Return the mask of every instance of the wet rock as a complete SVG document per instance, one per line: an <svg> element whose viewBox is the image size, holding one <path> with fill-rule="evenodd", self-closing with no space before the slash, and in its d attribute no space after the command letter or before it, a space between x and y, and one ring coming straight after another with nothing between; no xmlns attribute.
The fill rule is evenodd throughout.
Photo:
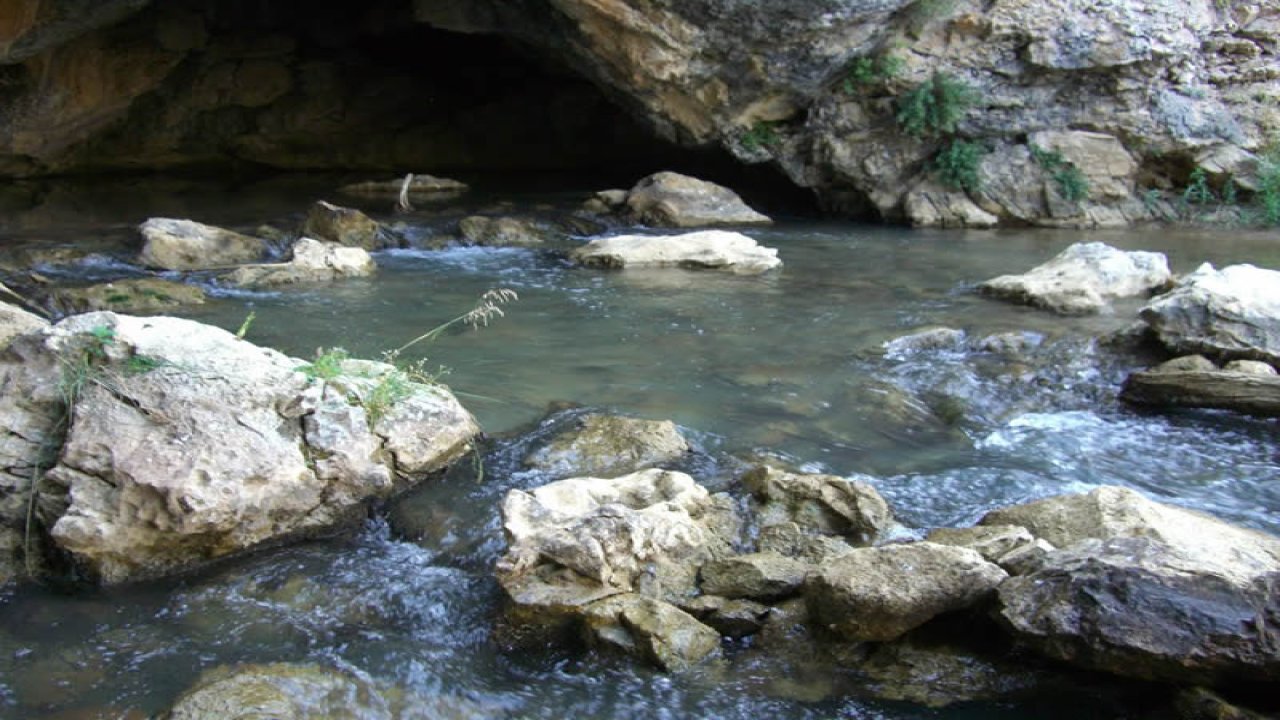
<svg viewBox="0 0 1280 720"><path fill-rule="evenodd" d="M855 545L869 545L895 526L888 505L875 489L863 482L830 475L793 473L766 466L759 466L742 476L742 482L759 503L756 520L762 527L791 522L811 531L843 536Z"/></svg>
<svg viewBox="0 0 1280 720"><path fill-rule="evenodd" d="M678 461L690 451L690 446L672 421L655 421L600 414L588 414L578 419L575 427L557 435L544 446L529 454L524 460L524 465L555 476L582 475L609 477L630 473L646 468Z"/></svg>
<svg viewBox="0 0 1280 720"><path fill-rule="evenodd" d="M840 556L852 550L854 546L841 537L825 534L812 530L807 530L794 522L783 522L766 526L761 529L757 541L758 550L763 553L775 553L785 557L798 559L810 564L820 564L828 559Z"/></svg>
<svg viewBox="0 0 1280 720"><path fill-rule="evenodd" d="M399 240L374 220L358 210L335 205L322 200L313 204L310 209L301 229L301 235L346 246L356 247L369 251L399 246Z"/></svg>
<svg viewBox="0 0 1280 720"><path fill-rule="evenodd" d="M439 198L451 198L469 190L469 185L453 179L438 177L427 174L413 174L408 189L409 200L429 200ZM404 183L404 177L390 180L371 180L345 185L338 189L343 194L355 196L391 200L399 199Z"/></svg>
<svg viewBox="0 0 1280 720"><path fill-rule="evenodd" d="M303 283L331 282L340 279L372 276L376 271L376 265L368 252L361 248L320 241L305 237L298 240L292 248L292 257L288 262L242 266L223 278L225 282L240 287L254 288Z"/></svg>
<svg viewBox="0 0 1280 720"><path fill-rule="evenodd" d="M1259 363L1264 367L1271 369L1271 373L1218 370L1197 370L1179 371L1160 368L1132 374L1126 379L1120 394L1120 399L1134 404L1164 408L1177 408L1184 407L1221 409L1267 417L1280 417L1280 379L1270 365Z"/></svg>
<svg viewBox="0 0 1280 720"><path fill-rule="evenodd" d="M14 337L39 329L48 325L48 321L15 305L0 301L0 352L4 349Z"/></svg>
<svg viewBox="0 0 1280 720"><path fill-rule="evenodd" d="M13 502L29 484L29 469L40 463L55 428L64 421L68 424L56 463L43 474L37 516L55 544L70 555L83 572L108 584L174 573L269 542L326 529L361 515L366 500L385 496L464 454L478 429L473 419L445 389L403 382L404 396L374 420L366 391L380 381L373 377L352 378L345 387L309 379L297 369L304 363L241 340L222 330L181 319L93 313L75 316L45 330L20 337L0 359L0 374L15 391L0 398L0 418L17 432L0 449L6 459L0 477L0 507L6 527L21 527L25 513L15 516ZM69 370L77 387L72 409L62 403Z"/></svg>
<svg viewBox="0 0 1280 720"><path fill-rule="evenodd" d="M1186 372L1214 372L1218 370L1217 365L1202 355L1187 355L1166 361L1155 367L1151 368L1148 372L1159 373Z"/></svg>
<svg viewBox="0 0 1280 720"><path fill-rule="evenodd" d="M930 542L973 549L978 552L988 561L999 564L999 559L1012 551L1033 543L1035 539L1025 527L1011 525L984 525L966 528L940 528L930 531L926 539Z"/></svg>
<svg viewBox="0 0 1280 720"><path fill-rule="evenodd" d="M656 227L673 227L686 228L725 225L765 224L772 222L768 217L748 207L737 194L727 188L706 181L672 172L660 172L642 179L628 192L625 202L627 211L634 221Z"/></svg>
<svg viewBox="0 0 1280 720"><path fill-rule="evenodd" d="M883 344L886 356L896 359L904 358L922 352L930 352L963 349L967 338L965 331L947 327L938 327L923 330L895 338Z"/></svg>
<svg viewBox="0 0 1280 720"><path fill-rule="evenodd" d="M1050 555L1040 570L1010 579L1000 586L998 616L1018 639L1050 657L1089 668L1142 679L1210 685L1242 681L1273 681L1280 670L1280 646L1274 641L1280 631L1280 595L1275 591L1280 581L1280 541L1270 539L1273 549L1270 562L1262 567L1245 558L1214 557L1148 536L1087 540Z"/></svg>
<svg viewBox="0 0 1280 720"><path fill-rule="evenodd" d="M898 642L888 643L876 648L865 661L857 665L857 672L868 679L870 691L879 699L916 703L935 708L945 707L956 703L998 698L1034 688L1041 679L1040 675L1024 665L991 659L959 647L920 645L905 639Z"/></svg>
<svg viewBox="0 0 1280 720"><path fill-rule="evenodd" d="M131 313L142 313L195 304L204 304L205 293L197 286L151 278L140 279L123 280L82 288L63 288L51 292L51 303L59 313L66 314L104 310Z"/></svg>
<svg viewBox="0 0 1280 720"><path fill-rule="evenodd" d="M813 621L842 639L855 642L892 640L941 614L971 607L992 595L996 587L1009 576L972 549L921 542L909 544L857 549L827 563L810 575L805 587L805 595Z"/></svg>
<svg viewBox="0 0 1280 720"><path fill-rule="evenodd" d="M1179 692L1174 700L1174 706L1178 720L1274 720L1275 714L1257 712L1235 705L1207 688L1189 688Z"/></svg>
<svg viewBox="0 0 1280 720"><path fill-rule="evenodd" d="M461 720L483 709L466 700L443 697L426 697L381 685L351 672L314 665L276 663L263 665L222 666L206 672L179 697L168 713L161 716L166 720L247 720L265 718L276 720L302 720L319 717L347 720L391 720L410 717L426 717Z"/></svg>
<svg viewBox="0 0 1280 720"><path fill-rule="evenodd" d="M702 595L685 601L680 604L681 609L692 615L724 636L735 638L740 638L759 633L773 610L769 605L749 600L739 599L731 599L714 595Z"/></svg>
<svg viewBox="0 0 1280 720"><path fill-rule="evenodd" d="M1280 272L1247 265L1233 265L1218 270L1206 263L1181 280L1173 290L1155 299L1140 311L1141 317L1155 332L1160 341L1174 353L1201 353L1220 359L1252 359L1280 365Z"/></svg>
<svg viewBox="0 0 1280 720"><path fill-rule="evenodd" d="M647 660L668 671L684 670L718 652L720 645L720 634L672 604L635 594L624 594L610 597L593 603L586 608L584 614L585 629L592 644L612 648Z"/></svg>
<svg viewBox="0 0 1280 720"><path fill-rule="evenodd" d="M712 230L668 236L622 235L595 239L585 246L574 251L573 258L582 265L612 268L655 267L677 267L691 269L715 269L741 274L760 274L781 265L775 249L763 247L747 236L733 232Z"/></svg>
<svg viewBox="0 0 1280 720"><path fill-rule="evenodd" d="M713 496L684 473L652 469L617 478L571 478L530 490L511 490L503 502L502 515L509 548L496 567L497 579L515 603L530 606L579 606L608 596L630 592L663 599L675 599L694 592L698 568L706 562L728 554L730 542L737 532L737 516L727 495Z"/></svg>
<svg viewBox="0 0 1280 720"><path fill-rule="evenodd" d="M813 566L806 562L770 552L760 552L729 557L707 563L702 569L701 589L704 593L731 598L747 598L759 600L773 600L797 593Z"/></svg>
<svg viewBox="0 0 1280 720"><path fill-rule="evenodd" d="M1099 312L1108 306L1110 299L1145 295L1168 286L1172 281L1166 258L1158 253L1121 251L1099 242L1074 244L1048 262L1022 275L1005 275L986 281L979 286L980 291L992 296L1040 307L1064 314L1083 314Z"/></svg>
<svg viewBox="0 0 1280 720"><path fill-rule="evenodd" d="M491 247L536 247L546 243L548 231L536 222L531 220L507 217L494 218L482 216L469 216L459 221L459 231L468 244Z"/></svg>
<svg viewBox="0 0 1280 720"><path fill-rule="evenodd" d="M183 271L212 269L258 261L267 253L269 248L264 240L189 220L162 218L151 218L138 227L144 239L144 245L138 261L145 266L167 270Z"/></svg>

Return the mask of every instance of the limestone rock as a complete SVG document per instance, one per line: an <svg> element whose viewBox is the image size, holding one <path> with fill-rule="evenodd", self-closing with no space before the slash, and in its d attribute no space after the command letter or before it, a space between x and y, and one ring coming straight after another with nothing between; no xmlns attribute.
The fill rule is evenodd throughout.
<svg viewBox="0 0 1280 720"><path fill-rule="evenodd" d="M945 707L957 703L999 698L1007 695L1024 693L1034 688L1042 677L1024 663L983 656L959 647L915 644L909 638L879 646L856 669L870 680L869 690L879 699L911 702L935 708Z"/></svg>
<svg viewBox="0 0 1280 720"><path fill-rule="evenodd" d="M245 265L224 277L224 281L239 287L265 287L300 283L331 282L340 279L372 276L376 271L376 264L366 250L330 242L323 242L305 237L298 240L292 248L292 258L284 263Z"/></svg>
<svg viewBox="0 0 1280 720"><path fill-rule="evenodd" d="M1274 376L1280 373L1275 367L1270 364L1261 361L1247 360L1234 360L1227 363L1223 366L1223 371L1264 376Z"/></svg>
<svg viewBox="0 0 1280 720"><path fill-rule="evenodd" d="M878 539L895 525L887 503L874 488L864 482L830 475L792 473L766 466L759 466L742 477L742 482L760 504L756 516L761 527L790 522L812 531L843 536L856 545L867 545Z"/></svg>
<svg viewBox="0 0 1280 720"><path fill-rule="evenodd" d="M500 583L517 604L536 606L578 606L608 596L630 592L663 599L674 599L695 590L697 569L708 561L728 554L729 542L737 531L737 515L727 496L713 496L684 473L652 469L612 479L576 478L558 481L529 491L511 490L501 506L508 548L495 569Z"/></svg>
<svg viewBox="0 0 1280 720"><path fill-rule="evenodd" d="M690 228L723 225L766 224L772 222L768 217L755 211L746 205L737 194L727 188L706 181L672 172L660 172L642 179L629 191L625 203L628 213L637 222L656 227Z"/></svg>
<svg viewBox="0 0 1280 720"><path fill-rule="evenodd" d="M1138 164L1116 137L1103 133L1080 131L1055 131L1033 132L1028 138L1028 144L1041 150L1059 154L1063 160L1077 168L1088 182L1090 198L1122 199L1130 197L1134 190Z"/></svg>
<svg viewBox="0 0 1280 720"><path fill-rule="evenodd" d="M841 537L825 534L817 530L805 528L795 522L782 522L765 526L760 531L757 540L757 548L762 553L772 553L800 560L816 565L851 551L855 547Z"/></svg>
<svg viewBox="0 0 1280 720"><path fill-rule="evenodd" d="M710 230L669 236L621 235L595 239L573 252L574 259L583 265L616 268L643 267L672 267L725 270L738 274L760 274L781 265L775 249L763 247L747 236L734 232Z"/></svg>
<svg viewBox="0 0 1280 720"><path fill-rule="evenodd" d="M504 217L493 218L482 216L469 216L459 221L459 229L465 241L469 244L492 247L533 247L545 244L548 233L535 222L518 218Z"/></svg>
<svg viewBox="0 0 1280 720"><path fill-rule="evenodd" d="M1134 404L1165 408L1187 407L1221 409L1267 417L1280 417L1280 379L1269 364L1258 363L1272 372L1259 371L1203 370L1175 371L1159 367L1149 371L1133 373L1126 379L1120 394L1120 399Z"/></svg>
<svg viewBox="0 0 1280 720"><path fill-rule="evenodd" d="M731 598L748 598L760 600L778 599L798 592L812 566L808 563L771 552L761 552L733 556L710 562L703 566L701 588L704 593Z"/></svg>
<svg viewBox="0 0 1280 720"><path fill-rule="evenodd" d="M470 189L467 184L453 179L438 177L427 174L413 174L408 189L409 200L426 200L442 197L454 197ZM394 200L399 197L404 184L403 178L382 181L372 180L349 184L339 188L339 192L348 195L381 199Z"/></svg>
<svg viewBox="0 0 1280 720"><path fill-rule="evenodd" d="M142 278L116 281L83 288L64 288L56 290L51 294L53 306L65 314L103 310L132 313L146 313L185 305L204 304L205 294L198 286L151 278Z"/></svg>
<svg viewBox="0 0 1280 720"><path fill-rule="evenodd" d="M1206 263L1180 281L1173 290L1156 298L1139 312L1141 317L1155 332L1161 342L1176 353L1201 353L1222 359L1252 359L1280 365L1280 271L1259 268L1252 265L1233 265L1218 270Z"/></svg>
<svg viewBox="0 0 1280 720"><path fill-rule="evenodd" d="M1145 295L1168 286L1173 281L1166 259L1162 254L1136 251L1124 252L1098 242L1074 244L1048 262L1022 275L1001 276L982 283L978 289L989 295L1046 308L1064 314L1083 314L1099 312L1106 307L1110 299Z"/></svg>
<svg viewBox="0 0 1280 720"><path fill-rule="evenodd" d="M756 634L761 630L774 610L771 606L750 600L728 598L706 594L681 602L680 608L726 637L739 638Z"/></svg>
<svg viewBox="0 0 1280 720"><path fill-rule="evenodd" d="M672 604L635 594L623 594L610 597L593 603L584 610L585 630L594 645L610 647L646 659L667 671L682 671L719 651L720 634Z"/></svg>
<svg viewBox="0 0 1280 720"><path fill-rule="evenodd" d="M972 549L922 542L909 544L857 549L826 564L810 575L805 588L805 596L814 621L843 639L855 642L892 640L938 615L970 607L989 596L1008 575Z"/></svg>
<svg viewBox="0 0 1280 720"><path fill-rule="evenodd" d="M138 227L145 241L138 261L145 266L167 270L178 270L182 271L212 269L261 260L268 250L266 242L261 239L188 220L161 218L151 218Z"/></svg>
<svg viewBox="0 0 1280 720"><path fill-rule="evenodd" d="M43 474L39 518L56 544L70 554L80 567L106 584L142 579L180 571L269 542L330 528L359 515L364 501L385 496L464 454L478 429L470 415L443 389L405 383L407 396L374 422L361 395L309 379L297 369L303 362L241 340L222 330L182 319L93 313L77 316L17 340L0 359L0 374L15 391L0 401L0 419L25 434L4 443L5 469L0 475L0 505L6 526L15 522L10 501L29 481L21 468L33 466L59 417L70 420L56 464ZM77 373L73 410L61 403L67 368ZM404 460L391 450L392 444L417 446L432 459ZM353 379L354 388L376 380Z"/></svg>
<svg viewBox="0 0 1280 720"><path fill-rule="evenodd" d="M931 531L926 538L930 542L969 548L977 551L989 562L1001 564L1001 558L1025 546L1033 544L1036 540L1026 528L1014 525L981 525L968 528L939 528Z"/></svg>
<svg viewBox="0 0 1280 720"><path fill-rule="evenodd" d="M338 206L321 200L312 205L301 229L302 235L333 243L360 248L368 251L399 246L398 239L374 220L359 210Z"/></svg>
<svg viewBox="0 0 1280 720"><path fill-rule="evenodd" d="M0 301L0 352L5 348L14 337L39 329L48 325L48 321L15 305Z"/></svg>
<svg viewBox="0 0 1280 720"><path fill-rule="evenodd" d="M1269 538L1271 560L1260 565L1244 551L1239 557L1211 554L1161 541L1157 536L1133 536L1085 541L1050 555L1042 569L1007 580L999 589L999 617L1019 639L1052 658L1129 677L1178 683L1217 684L1251 680L1261 682L1274 681L1280 671L1280 592L1280 540ZM1199 528L1207 544L1220 545L1210 534L1219 528L1212 523Z"/></svg>
<svg viewBox="0 0 1280 720"><path fill-rule="evenodd" d="M963 192L950 190L931 182L926 182L910 191L903 201L906 218L914 227L946 227L991 228L999 224L999 218L983 209Z"/></svg>
<svg viewBox="0 0 1280 720"><path fill-rule="evenodd" d="M600 414L588 414L578 419L576 426L552 438L548 444L529 454L523 464L555 476L582 475L608 477L630 473L646 468L678 461L690 451L690 446L672 421L655 421Z"/></svg>

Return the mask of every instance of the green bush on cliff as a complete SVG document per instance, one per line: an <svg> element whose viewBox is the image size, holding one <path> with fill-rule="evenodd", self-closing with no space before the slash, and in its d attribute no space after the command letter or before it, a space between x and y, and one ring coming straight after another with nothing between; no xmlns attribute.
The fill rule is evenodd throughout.
<svg viewBox="0 0 1280 720"><path fill-rule="evenodd" d="M781 141L776 128L776 123L764 121L758 121L741 135L741 145L749 151L769 148Z"/></svg>
<svg viewBox="0 0 1280 720"><path fill-rule="evenodd" d="M1260 219L1262 223L1274 226L1280 226L1280 143L1271 146L1261 157L1258 169L1258 176L1256 196L1259 204Z"/></svg>
<svg viewBox="0 0 1280 720"><path fill-rule="evenodd" d="M904 63L901 59L890 53L885 53L877 55L857 58L846 73L842 86L844 93L851 95L857 94L861 89L878 85L897 76L902 70Z"/></svg>
<svg viewBox="0 0 1280 720"><path fill-rule="evenodd" d="M1055 150L1046 150L1033 145L1030 149L1032 155L1039 166L1049 173L1056 185L1060 195L1065 199L1071 202L1080 202L1089 196L1090 186L1087 176L1073 163L1068 160L1059 152Z"/></svg>
<svg viewBox="0 0 1280 720"><path fill-rule="evenodd" d="M935 72L930 78L900 98L896 118L901 129L908 134L918 137L943 135L955 132L958 123L977 100L977 92L968 84L946 73Z"/></svg>
<svg viewBox="0 0 1280 720"><path fill-rule="evenodd" d="M956 139L939 153L933 162L941 183L953 189L968 191L977 191L981 185L979 171L981 160L988 150L979 144Z"/></svg>

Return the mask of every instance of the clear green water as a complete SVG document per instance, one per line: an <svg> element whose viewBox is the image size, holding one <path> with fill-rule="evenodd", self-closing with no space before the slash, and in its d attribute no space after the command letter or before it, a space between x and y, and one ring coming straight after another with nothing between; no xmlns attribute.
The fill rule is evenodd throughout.
<svg viewBox="0 0 1280 720"><path fill-rule="evenodd" d="M971 285L996 274L1025 271L1075 241L1099 239L1123 248L1164 251L1183 273L1203 261L1280 266L1280 237L1232 232L928 232L843 223L788 220L750 235L780 251L782 271L756 278L674 270L607 272L569 267L558 250L468 249L382 252L377 279L268 293L225 292L184 315L235 330L250 309L257 314L247 338L301 357L335 345L371 358L466 310L489 287L515 288L521 299L487 329L451 333L424 350L430 364L452 368L446 379L496 439L480 485L465 469L420 490L355 535L266 552L185 579L120 590L62 593L25 587L0 596L0 717L110 717L160 711L205 668L236 662L309 661L351 669L422 694L458 698L473 717L980 718L1117 717L1133 698L1096 680L1080 679L1003 700L935 710L868 699L854 672L769 660L742 648L729 648L729 660L674 677L568 650L535 657L500 652L489 639L498 593L487 572L502 547L495 515L504 491L546 481L518 464L537 434L525 435L553 404L568 403L679 423L701 449L688 468L711 487L723 488L750 457L770 454L811 470L864 476L887 496L900 518L914 528L970 523L992 506L1116 483L1272 532L1280 532L1280 450L1275 423L1215 413L1145 414L1118 405L1113 393L1134 361L1089 341L1131 323L1135 304L1093 318L1062 318L977 297ZM124 234L137 220L178 209L200 221L250 226L305 207L301 190L175 199L136 193L118 206L15 216L1 226L11 240L61 242ZM907 354L885 353L886 340L939 325L963 329L973 343ZM972 348L981 337L1006 332L1022 332L1034 348L1016 362ZM444 219L426 213L401 219L414 235L428 236ZM99 259L64 271L82 277L120 272L120 265ZM516 197L515 209L572 196Z"/></svg>

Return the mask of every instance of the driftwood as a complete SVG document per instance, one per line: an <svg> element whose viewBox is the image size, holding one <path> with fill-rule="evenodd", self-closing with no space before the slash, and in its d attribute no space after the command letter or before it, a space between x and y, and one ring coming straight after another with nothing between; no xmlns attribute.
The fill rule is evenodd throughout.
<svg viewBox="0 0 1280 720"><path fill-rule="evenodd" d="M1123 400L1136 404L1163 407L1189 407L1223 409L1264 416L1280 416L1280 376L1226 371L1168 371L1158 372L1147 371L1132 374L1126 381L1120 396Z"/></svg>

